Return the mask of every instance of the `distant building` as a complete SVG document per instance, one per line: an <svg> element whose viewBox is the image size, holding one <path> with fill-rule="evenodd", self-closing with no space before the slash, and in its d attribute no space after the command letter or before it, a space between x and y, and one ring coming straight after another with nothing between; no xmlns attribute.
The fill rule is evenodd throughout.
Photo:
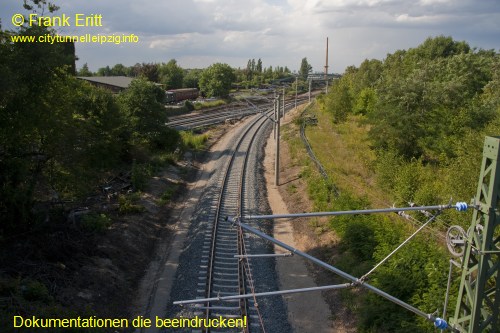
<svg viewBox="0 0 500 333"><path fill-rule="evenodd" d="M131 83L134 79L129 77L123 76L115 76L99 77L94 76L90 77L76 77L79 79L84 80L96 86L104 88L109 90L115 93L118 93L128 88Z"/></svg>

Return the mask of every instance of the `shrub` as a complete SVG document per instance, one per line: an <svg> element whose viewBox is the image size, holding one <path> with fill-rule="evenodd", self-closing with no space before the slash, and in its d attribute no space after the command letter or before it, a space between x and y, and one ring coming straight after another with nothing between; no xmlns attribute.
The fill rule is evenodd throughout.
<svg viewBox="0 0 500 333"><path fill-rule="evenodd" d="M182 145L184 148L196 150L202 150L205 146L205 144L208 140L209 136L206 134L197 135L190 131L182 131L184 132L180 132L181 139L182 141Z"/></svg>
<svg viewBox="0 0 500 333"><path fill-rule="evenodd" d="M177 184L173 184L167 188L161 196L158 202L159 205L163 205L170 201L177 190L178 189L178 185Z"/></svg>
<svg viewBox="0 0 500 333"><path fill-rule="evenodd" d="M93 213L83 216L82 221L82 228L87 231L94 232L101 232L107 229L111 226L112 222L111 218L110 218L104 214L100 214Z"/></svg>
<svg viewBox="0 0 500 333"><path fill-rule="evenodd" d="M195 107L192 102L191 102L188 100L187 99L184 103L184 107L187 109L185 110L192 111L196 108Z"/></svg>
<svg viewBox="0 0 500 333"><path fill-rule="evenodd" d="M132 186L137 190L144 190L145 187L147 183L148 178L151 174L151 169L149 165L145 164L141 164L137 163L134 159L132 166L131 178Z"/></svg>
<svg viewBox="0 0 500 333"><path fill-rule="evenodd" d="M49 294L47 287L42 283L38 281L34 280L27 280L22 283L20 288L22 292L23 298L29 301L40 301L47 302L53 299Z"/></svg>
<svg viewBox="0 0 500 333"><path fill-rule="evenodd" d="M120 195L118 199L119 203L119 212L123 214L132 213L138 213L143 212L145 208L137 203L140 199L140 193L136 192L137 193L131 193L127 195Z"/></svg>

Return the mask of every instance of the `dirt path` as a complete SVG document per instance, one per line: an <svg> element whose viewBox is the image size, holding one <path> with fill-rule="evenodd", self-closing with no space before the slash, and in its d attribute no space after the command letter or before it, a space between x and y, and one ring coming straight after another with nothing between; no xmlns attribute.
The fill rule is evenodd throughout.
<svg viewBox="0 0 500 333"><path fill-rule="evenodd" d="M292 294L284 297L288 308L288 317L290 322L294 328L294 332L307 333L322 333L339 332L333 328L330 312L328 305L321 296L321 292L308 292L310 293ZM302 257L294 257L277 258L277 269L280 280L280 285L282 290L317 286ZM274 185L275 144L272 132L266 146L264 164L269 204L274 214L283 213L289 213L287 206L283 199L277 186ZM301 248L300 244L296 244L293 227L290 220L280 219L274 222L274 237L281 241L294 247ZM276 246L274 252L279 253L287 252ZM284 123L289 122L293 115L288 115ZM282 170L291 167L281 164ZM283 177L281 177L281 182L284 182Z"/></svg>

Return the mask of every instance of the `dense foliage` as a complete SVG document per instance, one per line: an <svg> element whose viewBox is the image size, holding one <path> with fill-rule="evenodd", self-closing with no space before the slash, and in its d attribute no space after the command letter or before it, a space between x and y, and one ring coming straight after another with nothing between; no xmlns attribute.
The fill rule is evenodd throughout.
<svg viewBox="0 0 500 333"><path fill-rule="evenodd" d="M78 72L78 76L116 76L143 77L150 81L162 84L165 89L194 88L199 88L201 91L200 80L204 71L206 77L210 76L211 68L201 69L184 69L178 65L176 59L172 59L165 63L136 63L135 65L127 67L121 64L117 64L112 67L108 66L100 68L94 73L90 71L87 64L83 64ZM257 88L278 83L283 79L293 79L291 71L288 67L276 66L272 66L264 67L263 62L260 58L256 61L253 59L249 59L246 68L232 68L234 75L230 77L231 86L235 86L239 88ZM313 69L308 63L305 57L301 63L301 70L306 72L305 77ZM306 86L305 79L301 77L301 85ZM228 80L225 77L223 81Z"/></svg>
<svg viewBox="0 0 500 333"><path fill-rule="evenodd" d="M242 69L236 69L235 72L236 78L236 82L241 86L247 88L258 88L272 83L278 80L291 76L291 71L287 67L277 66L276 67L270 66L266 67L263 65L263 61L259 58L256 63L255 59L249 59L246 68Z"/></svg>
<svg viewBox="0 0 500 333"><path fill-rule="evenodd" d="M369 125L371 149L375 151L377 158L371 168L376 171L378 183L399 206L414 202L420 205L446 203L451 199L468 201L475 195L483 145L484 135L498 135L500 131L500 57L498 52L472 49L467 43L454 41L451 37L440 36L428 39L418 47L389 54L385 60L366 60L358 67L349 67L341 79L335 82L327 95L320 99L321 108L331 114L332 122L339 124L351 118ZM371 278L373 284L429 313L442 309L449 256L435 238L437 234L445 231L449 224L460 224L467 230L471 218L469 214L457 214L452 212L441 216L433 226L434 232L417 238L399 253L397 259L379 268ZM354 217L347 220L333 219L331 227L341 234L344 254L338 265L354 273L361 273L380 260L408 236L408 232L379 217L371 219ZM363 297L357 308L360 330L366 332L433 332L432 326L424 323L414 315L372 294ZM332 203L334 209L352 209L366 207L362 199L354 198L346 188L342 195ZM454 311L452 298L449 313Z"/></svg>
<svg viewBox="0 0 500 333"><path fill-rule="evenodd" d="M361 114L371 126L370 134L373 148L380 157L376 166L380 179L380 185L392 192L399 203L414 201L424 204L430 201L445 200L452 195L467 200L474 195L484 135L498 135L500 120L499 116L500 94L498 88L500 81L500 57L498 52L472 49L464 42L457 42L448 37L441 36L428 39L417 48L399 51L388 55L384 61L366 60L358 68L350 67L341 79L334 83L330 92L323 100L322 107L332 113L333 122L342 122L350 114ZM432 175L439 176L432 180L427 180ZM458 178L463 185L455 184ZM471 176L463 177L467 173Z"/></svg>
<svg viewBox="0 0 500 333"><path fill-rule="evenodd" d="M233 70L228 64L217 63L210 66L202 72L199 82L200 90L205 96L212 97L216 96L219 97L228 97L232 84L235 80L235 75Z"/></svg>
<svg viewBox="0 0 500 333"><path fill-rule="evenodd" d="M108 92L73 77L74 55L64 44L34 43L11 43L7 35L15 33L33 35L52 34L50 29L34 26L15 32L2 33L0 43L0 217L0 234L18 233L31 227L37 220L37 211L33 208L36 201L60 200L83 196L113 170L137 158L148 156L147 152L157 150L173 150L178 139L178 135L164 126L166 119L164 109L161 103L164 92L151 83L143 80L136 80L128 90L117 97Z"/></svg>

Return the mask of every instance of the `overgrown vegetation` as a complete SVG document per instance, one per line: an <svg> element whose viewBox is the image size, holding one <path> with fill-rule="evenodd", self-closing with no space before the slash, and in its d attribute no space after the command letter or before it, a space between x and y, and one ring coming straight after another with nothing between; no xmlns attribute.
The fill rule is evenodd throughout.
<svg viewBox="0 0 500 333"><path fill-rule="evenodd" d="M142 193L138 192L128 194L124 195L120 195L118 199L119 205L119 212L123 214L135 213L139 213L145 210L144 206L140 205L139 202Z"/></svg>
<svg viewBox="0 0 500 333"><path fill-rule="evenodd" d="M104 214L91 213L91 214L84 215L82 219L82 226L83 230L89 231L92 232L102 232L111 226L112 222L111 218Z"/></svg>
<svg viewBox="0 0 500 333"><path fill-rule="evenodd" d="M1 88L0 107L2 111L0 125L0 202L1 220L0 229L3 234L17 233L32 227L38 218L32 208L35 202L47 200L48 188L59 200L76 199L84 196L114 170L125 167L135 158L138 164L149 162L152 155L162 155L175 150L180 138L178 133L164 125L167 120L161 103L163 91L151 83L141 79L133 81L129 89L117 96L75 78L71 72L71 65L74 61L74 53L66 51L61 44L33 43L12 43L6 38L0 42ZM34 26L20 29L19 34L41 35L55 32L44 28ZM134 172L136 188L140 189L144 183L138 172Z"/></svg>
<svg viewBox="0 0 500 333"><path fill-rule="evenodd" d="M179 134L165 126L166 114L162 104L164 91L142 78L133 81L129 89L117 95L75 78L75 53L73 43L12 43L9 36L17 34L35 36L56 35L52 29L34 25L20 28L16 31L0 31L0 264L0 320L3 331L12 331L12 315L19 314L51 318L92 314L99 305L95 299L82 306L91 297L89 293L62 295L65 288L78 288L77 276L92 275L89 270L82 273L82 268L106 252L97 246L100 241L112 243L110 226L117 215L113 210L115 191L125 191L129 185L123 175L131 174L133 190L143 189L150 174L176 158L174 152L180 142ZM137 192L118 197L119 212L127 213L142 211ZM137 277L133 276L108 287L97 280L85 285L95 289L123 290L136 281ZM109 191L107 198L96 189L114 177L126 186ZM45 0L24 2L33 4L30 10L52 5ZM69 215L69 209L88 206L95 211L88 213L76 209ZM108 294L105 298L112 299L118 295ZM103 207L104 214L96 207ZM113 260L121 261L118 255Z"/></svg>
<svg viewBox="0 0 500 333"><path fill-rule="evenodd" d="M180 132L182 147L196 151L205 148L205 145L209 138L208 134L196 134L191 131L184 131Z"/></svg>
<svg viewBox="0 0 500 333"><path fill-rule="evenodd" d="M430 38L416 48L391 54L383 61L366 59L359 68L351 67L331 88L329 94L318 100L318 127L306 132L316 154L328 171L332 180L339 188L341 195L333 198L327 185L312 168L306 167L301 174L308 180L310 197L314 199L316 209L345 210L379 207L389 203L405 206L413 202L420 205L446 203L451 199L469 201L475 193L485 135L498 135L500 131L500 60L498 52L472 49L464 42L457 42L448 37ZM449 255L442 245L442 236L449 224L460 224L467 230L472 215L447 211L432 225L432 229L422 233L370 276L370 283L428 313L441 313L445 294ZM389 253L406 238L413 229L410 223L391 216L344 216L331 218L330 225L342 238L334 264L356 276L361 276ZM413 314L373 294L365 293L351 293L348 297L355 300L351 307L357 315L359 332L433 332L434 328ZM448 314L453 312L457 286L454 282ZM422 221L424 216L414 215Z"/></svg>
<svg viewBox="0 0 500 333"><path fill-rule="evenodd" d="M214 101L203 102L198 102L194 103L194 109L196 110L200 110L206 108L210 108L225 105L228 103L224 100L216 100Z"/></svg>

